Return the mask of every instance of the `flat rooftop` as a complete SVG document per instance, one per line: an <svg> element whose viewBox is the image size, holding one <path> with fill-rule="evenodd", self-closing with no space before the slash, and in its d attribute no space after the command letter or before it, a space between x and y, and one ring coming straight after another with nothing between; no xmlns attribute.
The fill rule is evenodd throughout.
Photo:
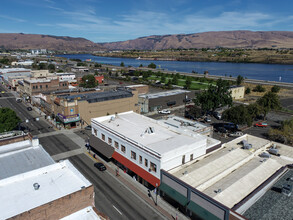
<svg viewBox="0 0 293 220"><path fill-rule="evenodd" d="M31 69L19 68L2 68L1 70L0 68L0 73L4 73L3 74L5 73L14 72L31 72Z"/></svg>
<svg viewBox="0 0 293 220"><path fill-rule="evenodd" d="M19 214L60 198L78 191L83 187L88 187L92 184L67 160L57 163L42 168L4 179L0 181L0 208L1 218L5 219L10 218ZM35 190L33 184L37 182L40 186L38 190Z"/></svg>
<svg viewBox="0 0 293 220"><path fill-rule="evenodd" d="M101 219L99 215L97 214L93 208L94 207L87 207L79 211L65 217L59 220L99 220Z"/></svg>
<svg viewBox="0 0 293 220"><path fill-rule="evenodd" d="M243 215L245 217L249 219L263 220L272 219L281 219L283 220L288 219L292 219L293 213L293 194L289 197L281 193L282 187L285 184L293 184L293 181L289 181L293 176L293 170L289 169L263 196L248 209Z"/></svg>
<svg viewBox="0 0 293 220"><path fill-rule="evenodd" d="M164 97L176 95L181 94L189 93L191 92L186 90L182 90L176 89L178 90L172 90L156 93L154 93L139 95L139 97L151 99L159 98L160 97Z"/></svg>
<svg viewBox="0 0 293 220"><path fill-rule="evenodd" d="M193 187L225 205L230 208L239 202L260 185L284 165L292 163L293 157L293 148L285 145L278 144L276 145L281 155L280 157L272 155L268 160L259 156L261 153L266 152L269 148L273 146L274 142L249 135L245 135L223 145L220 149L204 156L193 162L188 163L172 170L168 171L175 176ZM244 140L253 146L250 150L243 149L240 142Z"/></svg>
<svg viewBox="0 0 293 220"><path fill-rule="evenodd" d="M47 166L55 163L49 154L45 151L41 145L33 146L30 140L25 140L27 141L22 141L15 143L0 146L0 180L23 173Z"/></svg>
<svg viewBox="0 0 293 220"><path fill-rule="evenodd" d="M90 103L106 101L111 100L119 99L124 98L128 98L133 96L132 92L127 90L118 90L114 91L98 92L96 92L83 94L67 95L60 95L56 97L61 98L63 98L67 100L68 101L74 101L74 99L78 98L79 101L81 101L85 100L89 102Z"/></svg>
<svg viewBox="0 0 293 220"><path fill-rule="evenodd" d="M96 122L100 123L113 131L118 133L122 135L127 139L129 139L143 146L147 146L147 148L152 150L161 155L178 148L179 147L190 145L196 142L201 142L203 141L207 143L207 137L196 133L187 132L180 128L168 125L164 123L147 117L133 112L127 112L116 115L111 115L92 119L92 123Z"/></svg>
<svg viewBox="0 0 293 220"><path fill-rule="evenodd" d="M163 118L159 121L161 121L167 125L176 127L177 128L181 128L182 130L194 132L200 132L206 129L211 129L211 126L184 118L183 117L173 116L169 116L165 118Z"/></svg>

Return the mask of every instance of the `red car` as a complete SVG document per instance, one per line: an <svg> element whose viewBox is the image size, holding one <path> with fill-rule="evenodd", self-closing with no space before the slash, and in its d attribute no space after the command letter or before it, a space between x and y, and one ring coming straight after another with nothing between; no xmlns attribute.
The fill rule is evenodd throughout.
<svg viewBox="0 0 293 220"><path fill-rule="evenodd" d="M267 127L268 125L269 124L262 122L258 122L260 123L256 123L255 126L258 127Z"/></svg>

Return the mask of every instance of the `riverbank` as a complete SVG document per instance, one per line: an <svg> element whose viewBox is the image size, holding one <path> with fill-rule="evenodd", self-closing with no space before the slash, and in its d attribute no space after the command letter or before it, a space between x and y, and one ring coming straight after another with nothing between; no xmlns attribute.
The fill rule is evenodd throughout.
<svg viewBox="0 0 293 220"><path fill-rule="evenodd" d="M293 50L286 49L282 50L277 50L259 49L255 50L251 49L205 49L199 50L192 49L188 50L174 50L152 51L122 51L108 52L100 54L92 54L98 56L120 58L130 58L134 59L147 60L178 61L206 62L219 62L242 63L250 63L273 64L293 64Z"/></svg>

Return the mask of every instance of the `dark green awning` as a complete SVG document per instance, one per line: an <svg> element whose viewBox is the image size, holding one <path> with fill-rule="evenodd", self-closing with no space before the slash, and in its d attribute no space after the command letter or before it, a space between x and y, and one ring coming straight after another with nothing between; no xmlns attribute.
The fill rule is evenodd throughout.
<svg viewBox="0 0 293 220"><path fill-rule="evenodd" d="M199 217L203 219L216 220L220 220L220 218L219 218L205 209L198 205L192 201L190 201L187 207L188 209L194 213Z"/></svg>
<svg viewBox="0 0 293 220"><path fill-rule="evenodd" d="M170 197L179 203L183 206L185 206L186 205L188 201L186 196L184 196L172 188L167 185L168 184L162 183L161 183L159 187L159 189L165 193Z"/></svg>

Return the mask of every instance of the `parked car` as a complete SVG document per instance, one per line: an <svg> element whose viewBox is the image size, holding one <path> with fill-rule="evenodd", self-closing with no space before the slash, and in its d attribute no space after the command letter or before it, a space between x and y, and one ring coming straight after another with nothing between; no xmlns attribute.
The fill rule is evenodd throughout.
<svg viewBox="0 0 293 220"><path fill-rule="evenodd" d="M218 112L213 112L213 116L217 119L220 120L222 119L222 115Z"/></svg>
<svg viewBox="0 0 293 220"><path fill-rule="evenodd" d="M29 111L32 111L32 107L27 107L28 112Z"/></svg>
<svg viewBox="0 0 293 220"><path fill-rule="evenodd" d="M85 127L85 130L91 130L93 128L89 125Z"/></svg>
<svg viewBox="0 0 293 220"><path fill-rule="evenodd" d="M216 132L225 133L227 133L227 130L223 127L217 127L216 130Z"/></svg>
<svg viewBox="0 0 293 220"><path fill-rule="evenodd" d="M163 114L170 114L172 112L170 110L164 109L159 111L158 112L158 113Z"/></svg>
<svg viewBox="0 0 293 220"><path fill-rule="evenodd" d="M233 123L226 123L222 126L225 128L230 131L237 131L238 129L238 125Z"/></svg>
<svg viewBox="0 0 293 220"><path fill-rule="evenodd" d="M212 120L208 117L205 117L204 120L205 122L210 123L211 121Z"/></svg>
<svg viewBox="0 0 293 220"><path fill-rule="evenodd" d="M267 127L268 125L269 124L262 122L258 122L260 123L256 123L255 126L256 127Z"/></svg>
<svg viewBox="0 0 293 220"><path fill-rule="evenodd" d="M23 102L22 101L22 99L20 98L16 98L16 102L19 103Z"/></svg>
<svg viewBox="0 0 293 220"><path fill-rule="evenodd" d="M99 162L97 163L95 163L94 166L101 171L105 171L107 169L103 163Z"/></svg>
<svg viewBox="0 0 293 220"><path fill-rule="evenodd" d="M233 132L235 133L231 133L227 136L234 137L238 137L243 136L243 133L241 132Z"/></svg>

